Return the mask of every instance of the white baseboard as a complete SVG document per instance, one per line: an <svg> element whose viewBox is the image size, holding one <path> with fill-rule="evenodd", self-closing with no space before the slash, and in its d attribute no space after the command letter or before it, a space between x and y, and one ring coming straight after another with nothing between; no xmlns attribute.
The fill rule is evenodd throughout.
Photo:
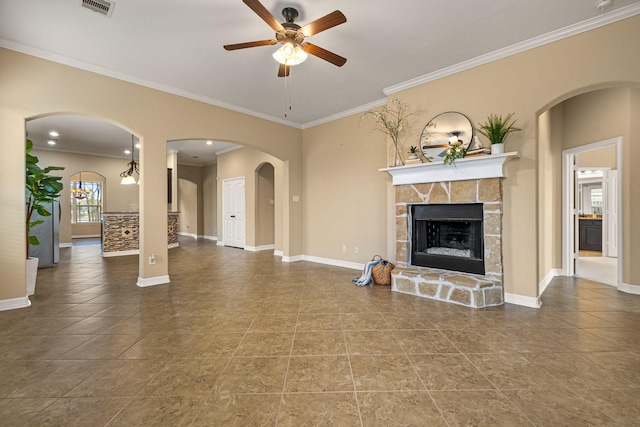
<svg viewBox="0 0 640 427"><path fill-rule="evenodd" d="M170 243L172 244L168 244L168 249L170 249L174 248L179 247L179 243Z"/></svg>
<svg viewBox="0 0 640 427"><path fill-rule="evenodd" d="M283 257L283 253L282 250L274 250L274 256L278 256Z"/></svg>
<svg viewBox="0 0 640 427"><path fill-rule="evenodd" d="M217 246L221 246L224 247L225 245L223 241L217 240L216 242Z"/></svg>
<svg viewBox="0 0 640 427"><path fill-rule="evenodd" d="M217 236L202 235L203 239L207 240L218 241Z"/></svg>
<svg viewBox="0 0 640 427"><path fill-rule="evenodd" d="M0 300L0 311L12 310L14 309L25 308L31 306L31 302L28 297L24 297L16 298Z"/></svg>
<svg viewBox="0 0 640 427"><path fill-rule="evenodd" d="M295 262L304 261L304 257L303 255L291 256L284 256L283 254L282 258L282 262L290 263Z"/></svg>
<svg viewBox="0 0 640 427"><path fill-rule="evenodd" d="M139 249L134 249L136 250L117 251L109 252L103 252L102 255L104 257L126 256L131 255L139 255Z"/></svg>
<svg viewBox="0 0 640 427"><path fill-rule="evenodd" d="M139 287L146 287L159 285L163 284L170 283L170 280L168 275L163 275L165 276L160 276L148 278L144 278L138 277L138 279L136 285Z"/></svg>
<svg viewBox="0 0 640 427"><path fill-rule="evenodd" d="M516 294L505 293L504 298L505 296L505 302L511 304L534 308L540 308L541 304L539 297L529 297Z"/></svg>
<svg viewBox="0 0 640 427"><path fill-rule="evenodd" d="M179 232L177 233L179 236L190 237L194 239L196 239L198 238L197 234L193 233Z"/></svg>
<svg viewBox="0 0 640 427"><path fill-rule="evenodd" d="M542 280L539 285L538 291L539 297L543 294L550 283L555 277L565 275L562 273L564 273L562 269L551 269L547 275Z"/></svg>
<svg viewBox="0 0 640 427"><path fill-rule="evenodd" d="M623 292L631 294L640 295L640 286L638 285L634 285L623 283L621 282L619 286L618 285L618 290L622 291Z"/></svg>
<svg viewBox="0 0 640 427"><path fill-rule="evenodd" d="M304 260L307 261L322 264L351 269L358 270L362 271L364 268L364 264L332 259L325 258L312 256L304 256Z"/></svg>
<svg viewBox="0 0 640 427"><path fill-rule="evenodd" d="M62 248L68 248L72 247L72 243L59 243L59 247Z"/></svg>
<svg viewBox="0 0 640 427"><path fill-rule="evenodd" d="M263 245L255 247L251 246L245 246L245 248L244 248L246 251L255 252L271 250L273 250L275 249L275 245L271 244L272 245Z"/></svg>

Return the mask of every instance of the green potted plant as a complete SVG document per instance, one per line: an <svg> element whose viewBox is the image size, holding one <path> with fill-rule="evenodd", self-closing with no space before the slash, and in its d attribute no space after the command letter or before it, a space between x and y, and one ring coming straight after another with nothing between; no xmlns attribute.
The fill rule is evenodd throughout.
<svg viewBox="0 0 640 427"><path fill-rule="evenodd" d="M516 120L512 118L515 113L510 113L504 117L502 115L490 114L487 119L487 121L479 125L478 132L488 138L491 144L491 150L492 154L500 154L504 153L504 141L508 134L516 131L520 131L521 129L515 126Z"/></svg>
<svg viewBox="0 0 640 427"><path fill-rule="evenodd" d="M407 152L409 153L408 159L418 159L419 157L419 152L417 147L415 146L410 146Z"/></svg>
<svg viewBox="0 0 640 427"><path fill-rule="evenodd" d="M38 164L39 161L37 157L31 154L33 147L33 141L26 139L26 173L25 177L26 185L26 246L27 268L27 283L28 295L32 295L35 291L35 285L38 263L38 258L29 258L29 251L30 245L39 245L38 237L29 234L32 228L45 222L41 219L37 220L32 220L33 213L36 212L41 216L50 216L51 212L47 209L46 204L51 203L58 198L63 186L61 177L49 175L49 172L56 170L63 170L65 167L53 166L48 166L43 169Z"/></svg>

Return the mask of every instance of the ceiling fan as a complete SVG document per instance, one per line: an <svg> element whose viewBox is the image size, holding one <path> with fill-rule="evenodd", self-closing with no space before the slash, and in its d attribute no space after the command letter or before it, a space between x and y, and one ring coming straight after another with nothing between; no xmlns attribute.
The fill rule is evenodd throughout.
<svg viewBox="0 0 640 427"><path fill-rule="evenodd" d="M224 45L224 49L229 51L234 50L261 46L274 45L278 43L283 45L272 55L280 64L278 72L279 77L289 76L291 66L304 62L308 53L340 67L346 63L347 59L313 44L304 41L305 38L316 34L346 22L346 18L343 13L338 10L301 27L293 21L300 15L295 8L287 7L283 9L282 14L286 22L281 23L257 0L242 0L250 8L276 32L275 38L271 39L234 44Z"/></svg>

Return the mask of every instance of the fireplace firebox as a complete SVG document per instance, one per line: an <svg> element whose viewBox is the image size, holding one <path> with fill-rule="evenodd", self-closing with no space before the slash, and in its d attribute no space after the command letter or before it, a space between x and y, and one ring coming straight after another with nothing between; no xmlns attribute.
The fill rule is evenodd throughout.
<svg viewBox="0 0 640 427"><path fill-rule="evenodd" d="M473 203L471 204L440 204L412 205L410 211L411 219L408 223L412 226L409 232L411 245L410 258L410 265L435 268L485 275L484 254L483 209L483 203Z"/></svg>

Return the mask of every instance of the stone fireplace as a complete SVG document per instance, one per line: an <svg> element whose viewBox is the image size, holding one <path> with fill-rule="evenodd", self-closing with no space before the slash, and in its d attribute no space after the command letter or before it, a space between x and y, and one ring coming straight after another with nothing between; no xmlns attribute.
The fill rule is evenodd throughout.
<svg viewBox="0 0 640 427"><path fill-rule="evenodd" d="M504 304L502 253L502 171L504 162L517 153L507 153L503 155L460 159L455 166L434 163L382 169L392 175L395 188L396 236L395 268L392 273L392 291L478 308ZM494 164L491 170L486 170L489 163ZM481 161L480 172L476 170ZM442 176L448 180L438 180Z"/></svg>

